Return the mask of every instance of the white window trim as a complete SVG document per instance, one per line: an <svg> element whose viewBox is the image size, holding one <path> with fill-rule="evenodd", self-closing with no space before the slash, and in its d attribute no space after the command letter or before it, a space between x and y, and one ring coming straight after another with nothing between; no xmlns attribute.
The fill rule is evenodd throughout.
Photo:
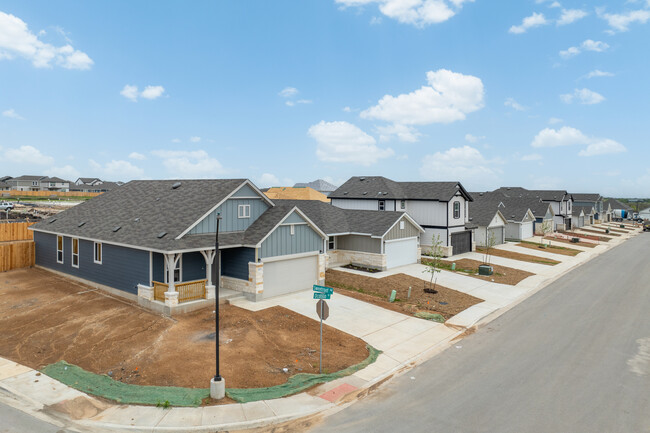
<svg viewBox="0 0 650 433"><path fill-rule="evenodd" d="M400 200L400 208L401 210L405 210L406 208L406 204L405 200Z"/></svg>
<svg viewBox="0 0 650 433"><path fill-rule="evenodd" d="M336 250L337 237L336 236L329 236L327 240L327 245L328 251ZM331 249L330 246L330 237L332 238L332 243L333 247Z"/></svg>
<svg viewBox="0 0 650 433"><path fill-rule="evenodd" d="M460 202L456 201L454 202L453 203L453 209L452 207L453 217L455 219L460 219L461 215L461 211ZM456 216L456 206L458 206L458 216Z"/></svg>
<svg viewBox="0 0 650 433"><path fill-rule="evenodd" d="M94 242L93 245L94 246L93 251L93 255L94 263L97 264L102 264L103 256L103 244L100 242ZM97 247L99 244L100 254L100 260L97 260Z"/></svg>
<svg viewBox="0 0 650 433"><path fill-rule="evenodd" d="M402 220L399 225L400 230L404 230L405 228L405 222Z"/></svg>
<svg viewBox="0 0 650 433"><path fill-rule="evenodd" d="M239 205L238 206L238 218L242 219L245 218L250 218L250 204L241 204Z"/></svg>
<svg viewBox="0 0 650 433"><path fill-rule="evenodd" d="M57 235L56 238L57 254L57 258L56 256L57 263L62 264L64 263L64 237L62 236ZM58 249L58 241L60 237L61 239L61 250ZM59 260L59 252L61 253L60 258L61 256L61 260Z"/></svg>
<svg viewBox="0 0 650 433"><path fill-rule="evenodd" d="M79 268L80 258L80 243L78 238L71 238L71 266L75 268ZM75 239L77 243L77 253L75 255L74 251L74 243ZM75 266L75 259L74 261L75 256L76 255L77 260L77 264Z"/></svg>
<svg viewBox="0 0 650 433"><path fill-rule="evenodd" d="M290 226L290 233L291 235L295 235L295 226L296 225L292 224Z"/></svg>
<svg viewBox="0 0 650 433"><path fill-rule="evenodd" d="M179 281L175 281L175 283L183 282L183 256L182 254L178 261L179 277ZM168 285L168 273L169 275L168 269L167 260L163 260L164 262L164 283Z"/></svg>

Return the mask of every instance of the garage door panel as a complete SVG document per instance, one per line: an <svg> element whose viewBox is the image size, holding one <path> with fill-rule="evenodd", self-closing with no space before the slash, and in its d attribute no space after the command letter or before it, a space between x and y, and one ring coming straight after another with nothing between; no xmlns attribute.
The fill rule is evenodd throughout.
<svg viewBox="0 0 650 433"><path fill-rule="evenodd" d="M471 232L467 231L456 233L451 235L451 239L452 251L453 255L465 253L471 251Z"/></svg>
<svg viewBox="0 0 650 433"><path fill-rule="evenodd" d="M522 225L522 239L527 239L533 237L533 222L529 222Z"/></svg>
<svg viewBox="0 0 650 433"><path fill-rule="evenodd" d="M488 239L486 240L490 241L493 236L494 240L494 245L499 245L504 243L505 236L504 231L504 227L494 227L488 229Z"/></svg>
<svg viewBox="0 0 650 433"><path fill-rule="evenodd" d="M386 265L388 269L409 264L417 263L417 239L408 239L396 241L386 242L385 245Z"/></svg>
<svg viewBox="0 0 650 433"><path fill-rule="evenodd" d="M318 282L318 259L316 255L313 256L303 257L285 260L281 260L264 263L263 276L264 298L276 296L312 288L312 286Z"/></svg>

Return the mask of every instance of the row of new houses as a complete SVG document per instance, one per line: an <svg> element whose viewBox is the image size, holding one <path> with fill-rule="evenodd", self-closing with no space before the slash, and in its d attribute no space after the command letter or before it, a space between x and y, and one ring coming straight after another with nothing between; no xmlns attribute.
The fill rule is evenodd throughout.
<svg viewBox="0 0 650 433"><path fill-rule="evenodd" d="M331 202L299 200L271 200L247 179L134 181L33 225L36 253L36 264L117 292L151 308L169 312L187 300L213 297L218 267L220 286L241 292L251 299L257 300L304 289L323 282L327 267L354 264L383 270L419 262L422 251L431 245L434 237L440 239L444 254L450 256L473 250L485 240L484 229L499 233L501 242L507 238L519 239L532 236L535 224L551 221L559 227L575 225L573 218L575 208L589 207L590 217L606 219L601 197L563 193L549 194L512 188L479 194L469 194L459 182L397 182L381 177L353 177L329 195ZM215 259L215 236L219 217L219 256Z"/></svg>
<svg viewBox="0 0 650 433"><path fill-rule="evenodd" d="M124 184L121 182L110 182L95 178L79 178L74 182L68 181L57 177L53 177L36 175L25 175L17 177L5 176L0 178L0 191L16 190L19 191L41 191L64 192L74 191L98 193L109 191Z"/></svg>

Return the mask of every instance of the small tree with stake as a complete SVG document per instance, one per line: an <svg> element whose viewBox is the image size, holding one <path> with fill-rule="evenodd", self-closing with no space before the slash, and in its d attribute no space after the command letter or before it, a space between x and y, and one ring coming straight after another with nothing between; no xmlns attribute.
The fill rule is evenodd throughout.
<svg viewBox="0 0 650 433"><path fill-rule="evenodd" d="M494 232L489 232L489 234L486 233L486 243L484 249L484 263L488 265L490 264L490 252L492 248L496 245L496 238Z"/></svg>
<svg viewBox="0 0 650 433"><path fill-rule="evenodd" d="M548 219L543 221L541 228L542 228L542 238L546 237L547 235L553 231L553 221ZM551 241L549 238L548 244L549 246L551 245Z"/></svg>
<svg viewBox="0 0 650 433"><path fill-rule="evenodd" d="M433 235L432 238L432 245L429 252L430 259L425 262L426 267L423 272L430 273L431 275L430 283L429 288L424 288L424 292L434 294L438 292L434 289L437 283L437 274L440 273L441 258L443 257L442 248L442 242L439 235Z"/></svg>

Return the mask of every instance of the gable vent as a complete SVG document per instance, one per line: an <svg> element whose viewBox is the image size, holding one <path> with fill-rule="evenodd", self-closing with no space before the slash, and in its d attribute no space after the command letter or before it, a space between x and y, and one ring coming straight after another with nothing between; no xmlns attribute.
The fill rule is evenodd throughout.
<svg viewBox="0 0 650 433"><path fill-rule="evenodd" d="M158 234L157 237L158 238L160 239L164 237L167 233L168 232L162 232Z"/></svg>
<svg viewBox="0 0 650 433"><path fill-rule="evenodd" d="M115 232L119 231L121 228L121 226L117 226L115 227L114 227L112 231Z"/></svg>
<svg viewBox="0 0 650 433"><path fill-rule="evenodd" d="M77 227L81 227L87 223L84 221L83 221L77 225L79 226Z"/></svg>
<svg viewBox="0 0 650 433"><path fill-rule="evenodd" d="M181 186L181 182L177 182L173 184L171 188L174 189L176 189L180 187Z"/></svg>

